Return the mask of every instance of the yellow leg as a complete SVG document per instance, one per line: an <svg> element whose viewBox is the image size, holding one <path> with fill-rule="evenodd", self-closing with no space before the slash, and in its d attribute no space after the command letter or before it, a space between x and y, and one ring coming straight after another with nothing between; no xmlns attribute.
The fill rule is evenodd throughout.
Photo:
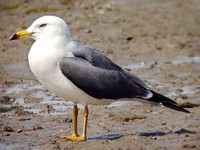
<svg viewBox="0 0 200 150"><path fill-rule="evenodd" d="M66 139L66 140L79 141L86 141L87 135L86 136L87 130L87 126L89 111L87 106L85 106L84 112L83 116L84 114L84 121L83 132L82 136L79 136L77 130L77 124L78 110L77 105L74 105L74 125L73 134L70 136L59 136L59 138Z"/></svg>
<svg viewBox="0 0 200 150"><path fill-rule="evenodd" d="M74 123L73 132L72 136L78 137L77 125L78 119L77 121L78 115L78 109L77 105L74 105L74 111L73 109L74 119Z"/></svg>
<svg viewBox="0 0 200 150"><path fill-rule="evenodd" d="M81 136L84 141L87 139L87 125L88 121L89 111L88 106L85 106L84 112L83 116L84 114L84 120L83 131L82 136Z"/></svg>
<svg viewBox="0 0 200 150"><path fill-rule="evenodd" d="M73 133L71 136L58 136L59 138L66 139L71 139L71 141L74 137L75 138L79 136L77 130L77 123L78 113L78 109L77 105L74 105L73 111L74 119Z"/></svg>

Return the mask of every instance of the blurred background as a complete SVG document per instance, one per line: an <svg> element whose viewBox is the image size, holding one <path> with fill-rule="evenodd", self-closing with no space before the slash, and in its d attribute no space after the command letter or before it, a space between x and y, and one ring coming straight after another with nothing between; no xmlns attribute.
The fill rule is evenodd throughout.
<svg viewBox="0 0 200 150"><path fill-rule="evenodd" d="M28 28L36 18L46 15L55 15L64 19L67 23L74 39L96 48L112 60L124 68L135 74L145 81L152 89L168 96L183 104L188 104L192 107L190 116L178 116L173 112L164 113L162 109L158 108L153 109L149 106L138 105L134 108L140 108L140 111L132 109L133 104L123 107L120 105L121 114L131 115L137 112L146 116L152 116L157 113L162 115L149 120L144 117L146 125L141 126L142 122L136 123L136 128L132 129L133 124L129 121L124 123L128 126L124 132L130 133L151 126L152 131L168 131L175 126L184 127L192 131L200 132L199 119L200 75L200 0L125 0L121 1L115 0L39 0L0 0L0 80L0 103L7 108L15 106L23 106L24 111L32 112L38 114L45 114L45 108L49 104L55 114L62 115L72 111L67 109L71 109L71 103L66 103L66 101L59 99L47 91L36 80L29 68L27 58L29 49L34 41L31 39L25 39L17 41L9 41L9 37L14 33L22 29ZM178 135L172 135L171 140L167 136L162 137L161 142L151 141L153 139L142 139L143 144L137 140L134 144L138 148L145 148L144 143L151 143L148 149L154 148L154 145L158 145L158 149L169 149L192 148L198 149L198 144L199 134L195 134L184 137L177 142ZM97 129L98 133L102 133L107 132L106 127L112 127L111 133L116 132L122 132L119 120L111 120L102 109L91 106L94 113L91 122L100 121L95 117L96 108L104 118L103 122L111 122L102 128ZM116 149L121 147L122 143L129 143L123 148L132 148L134 139L130 140L122 138L120 141L115 141ZM0 138L0 143L12 144L12 138L18 136L15 134L11 136ZM4 116L3 106L0 112L2 120L0 125L4 126L9 118ZM106 148L105 143L101 142L91 145L85 145L88 148L98 146ZM10 123L15 127L18 125L18 118L12 118ZM94 126L89 129L89 133L93 136L92 131L99 127ZM45 148L45 141L49 137L44 134L44 144L39 149ZM51 138L56 134L52 128L47 125L50 128ZM119 109L117 104L110 107L114 111ZM22 142L23 136L20 138L15 138L15 142ZM33 140L27 141L24 147L29 143L37 142ZM36 117L32 123L41 120ZM37 131L38 137L42 136L40 131ZM112 148L113 142L106 144ZM72 149L77 147L71 142ZM60 142L62 148L67 145ZM120 117L116 111L115 118ZM62 124L63 131L67 125ZM14 115L9 113L5 115L12 116ZM163 119L163 126L160 121ZM51 103L52 98L55 103ZM53 120L49 119L47 123ZM80 147L84 145L78 144ZM32 148L36 148L33 144Z"/></svg>

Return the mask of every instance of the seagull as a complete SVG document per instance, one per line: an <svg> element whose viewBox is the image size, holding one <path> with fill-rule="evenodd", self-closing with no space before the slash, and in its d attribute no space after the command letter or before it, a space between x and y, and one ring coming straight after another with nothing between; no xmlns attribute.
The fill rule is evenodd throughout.
<svg viewBox="0 0 200 150"><path fill-rule="evenodd" d="M56 16L44 16L35 20L28 29L17 32L10 37L10 40L16 40L24 38L33 38L35 41L30 49L28 56L28 60L31 71L41 84L56 95L64 99L72 101L74 102L73 110L74 120L72 136L58 136L61 138L74 141L87 141L87 129L89 110L87 105L106 105L119 100L136 101L140 100L143 102L149 102L167 107L179 111L190 113L189 111L181 107L174 101L148 88L148 87L141 79L127 71L112 61L101 53L96 49L83 44L73 39L70 33L68 26L64 20ZM82 136L80 136L77 131L78 103L83 104L84 106L84 111L83 115L84 119Z"/></svg>

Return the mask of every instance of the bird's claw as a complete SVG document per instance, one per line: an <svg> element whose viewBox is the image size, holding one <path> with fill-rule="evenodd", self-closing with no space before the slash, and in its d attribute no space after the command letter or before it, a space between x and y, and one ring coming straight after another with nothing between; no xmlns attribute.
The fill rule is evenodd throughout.
<svg viewBox="0 0 200 150"><path fill-rule="evenodd" d="M68 141L68 140L75 141L86 141L86 137L82 135L83 136L80 136L72 134L71 136L58 136L58 138L64 139Z"/></svg>

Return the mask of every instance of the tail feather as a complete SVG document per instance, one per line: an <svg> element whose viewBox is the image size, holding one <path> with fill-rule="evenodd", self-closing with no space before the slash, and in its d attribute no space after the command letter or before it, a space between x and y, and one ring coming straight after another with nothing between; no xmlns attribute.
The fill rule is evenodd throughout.
<svg viewBox="0 0 200 150"><path fill-rule="evenodd" d="M154 94L153 95L150 99L147 100L157 103L158 103L164 106L175 110L180 111L187 113L189 113L191 112L179 106L178 105L176 102L160 94L153 91L150 91Z"/></svg>
<svg viewBox="0 0 200 150"><path fill-rule="evenodd" d="M161 105L162 105L169 108L179 111L181 111L186 113L190 113L191 112L181 107L176 104L173 104L169 102L163 101L162 100Z"/></svg>

